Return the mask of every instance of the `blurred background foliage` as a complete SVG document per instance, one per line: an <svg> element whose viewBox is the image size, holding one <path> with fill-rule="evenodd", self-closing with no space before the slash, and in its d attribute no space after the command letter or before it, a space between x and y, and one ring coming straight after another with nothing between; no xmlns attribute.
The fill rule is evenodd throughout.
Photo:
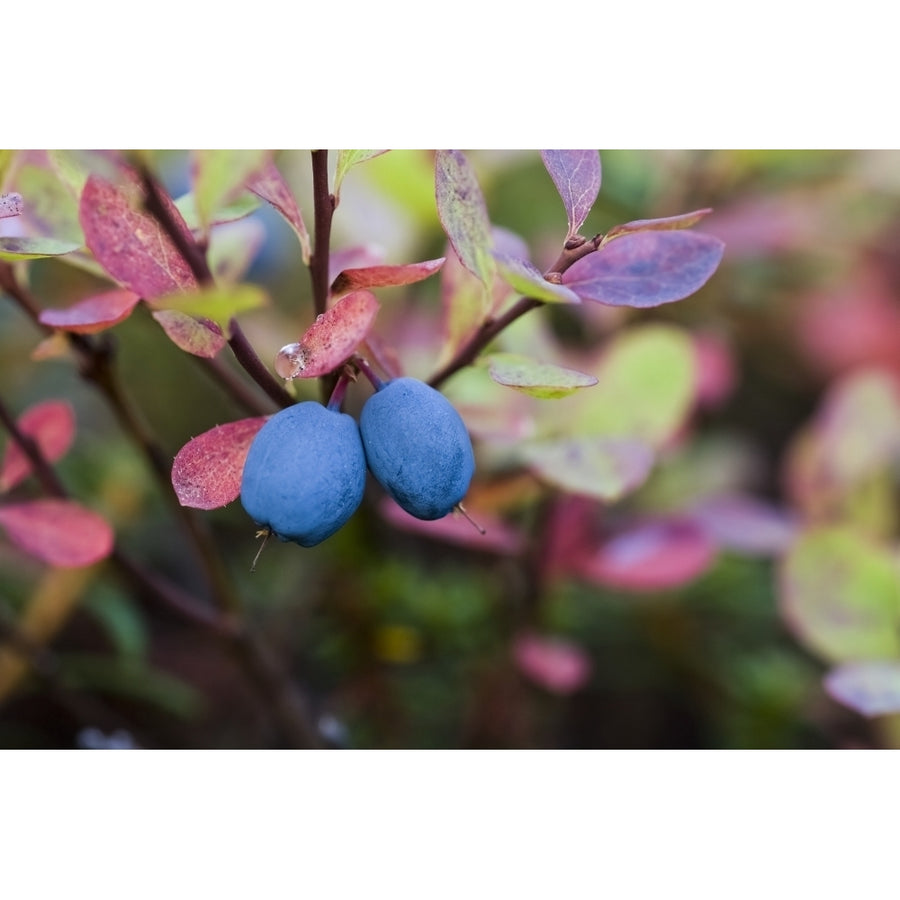
<svg viewBox="0 0 900 900"><path fill-rule="evenodd" d="M623 500L553 530L561 493L505 468L485 445L473 503L519 529L526 539L516 553L484 551L475 540L442 541L382 517L379 490L371 481L366 503L343 530L313 550L271 541L253 575L254 527L238 503L203 514L248 614L307 693L322 733L336 746L367 748L811 748L898 746L900 730L893 715L865 717L830 697L821 681L829 665L846 659L825 653L784 611L784 553L715 548L707 562L665 587L615 588L562 565L547 571L548 542L578 542L582 531L673 511L718 488L743 490L804 523L829 524L896 549L898 453L890 436L872 464L844 481L797 449L836 387L863 370L893 379L900 368L900 154L862 151L602 151L603 189L581 233L590 235L622 222L714 207L700 227L726 241L725 257L716 275L695 296L654 310L546 308L530 314L548 326L564 359L578 360L632 326L661 321L687 331L709 349L706 392L698 390L687 421L660 454L649 482ZM270 713L219 643L171 614L143 603L102 564L87 570L49 570L0 540L0 624L42 617L39 646L16 650L8 639L0 657L0 747L284 747ZM99 397L79 378L70 359L32 360L41 332L0 296L0 394L17 413L45 398L66 398L77 412L78 438L57 467L71 494L113 522L119 544L149 567L202 595L204 583L164 492ZM447 253L434 202L433 157L426 151L394 151L353 168L344 181L332 232L332 249L377 244L389 264L431 259ZM140 310L112 331L123 381L147 425L171 457L194 435L245 414ZM234 228L239 242L260 241L246 279L266 288L272 303L240 320L263 361L302 333L313 317L309 279L290 228L265 205ZM524 237L539 269L554 261L565 233L565 213L536 151L469 151L494 224ZM394 343L408 373L427 377L440 344L440 283L436 277L410 287L381 290L377 331ZM101 282L57 259L28 263L30 289L47 306L65 306ZM309 154L287 150L276 158L310 225L312 220ZM159 151L152 161L174 197L190 189L186 154ZM837 427L841 435L864 436L883 415L877 410ZM447 384L448 396L468 391L462 379Z"/></svg>

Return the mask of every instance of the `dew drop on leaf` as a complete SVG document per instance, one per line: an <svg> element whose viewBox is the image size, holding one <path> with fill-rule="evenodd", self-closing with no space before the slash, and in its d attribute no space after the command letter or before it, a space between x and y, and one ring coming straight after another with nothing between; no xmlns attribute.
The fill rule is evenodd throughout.
<svg viewBox="0 0 900 900"><path fill-rule="evenodd" d="M295 342L281 348L276 356L274 365L276 373L281 377L288 380L294 378L304 370L309 359L309 353L303 344Z"/></svg>

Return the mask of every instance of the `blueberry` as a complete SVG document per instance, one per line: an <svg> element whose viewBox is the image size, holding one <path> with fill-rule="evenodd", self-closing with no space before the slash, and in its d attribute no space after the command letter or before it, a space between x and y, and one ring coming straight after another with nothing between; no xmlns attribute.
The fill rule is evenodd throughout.
<svg viewBox="0 0 900 900"><path fill-rule="evenodd" d="M463 420L449 401L438 391L414 378L400 377L383 384L364 404L360 418L360 431L369 469L377 480L402 508L417 518L430 520L444 517L464 498L474 473L475 462L471 441Z"/></svg>
<svg viewBox="0 0 900 900"><path fill-rule="evenodd" d="M336 532L351 516L362 500L366 477L366 461L357 424L352 417L308 400L283 410L270 418L252 441L242 474L241 501L248 514L261 526L268 527L280 540L296 542L306 548L317 544Z"/></svg>

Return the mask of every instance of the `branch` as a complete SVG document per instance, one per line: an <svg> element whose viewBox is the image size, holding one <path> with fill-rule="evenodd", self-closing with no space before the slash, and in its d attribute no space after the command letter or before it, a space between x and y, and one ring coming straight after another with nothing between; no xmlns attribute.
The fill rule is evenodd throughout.
<svg viewBox="0 0 900 900"><path fill-rule="evenodd" d="M312 154L314 209L314 246L310 261L310 268L315 312L318 316L326 311L329 289L330 233L335 204L335 198L329 191L327 162L328 150L314 150Z"/></svg>

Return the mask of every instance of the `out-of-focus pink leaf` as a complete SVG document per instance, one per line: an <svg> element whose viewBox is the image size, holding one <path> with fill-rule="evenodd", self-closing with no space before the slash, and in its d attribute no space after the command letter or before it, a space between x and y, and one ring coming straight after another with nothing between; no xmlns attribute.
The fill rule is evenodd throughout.
<svg viewBox="0 0 900 900"><path fill-rule="evenodd" d="M529 679L552 693L567 695L577 691L590 679L592 668L590 657L577 645L567 640L525 633L517 636L513 642L512 653L517 666Z"/></svg>
<svg viewBox="0 0 900 900"><path fill-rule="evenodd" d="M247 183L247 188L274 207L283 217L295 232L300 242L303 260L308 266L311 254L310 238L295 197L274 162L269 161L267 165L251 177Z"/></svg>
<svg viewBox="0 0 900 900"><path fill-rule="evenodd" d="M0 240L0 260L13 262L15 261L65 255L79 249L79 244L45 237L25 237L3 236Z"/></svg>
<svg viewBox="0 0 900 900"><path fill-rule="evenodd" d="M604 236L601 242L601 247L614 239L624 235L645 231L659 231L678 230L691 227L713 211L709 208L707 208L687 213L669 217L645 220L637 220L614 226Z"/></svg>
<svg viewBox="0 0 900 900"><path fill-rule="evenodd" d="M695 333L693 338L696 366L696 400L701 407L709 409L719 407L733 392L737 379L735 364L731 349L724 339L712 333Z"/></svg>
<svg viewBox="0 0 900 900"><path fill-rule="evenodd" d="M64 456L74 440L76 425L73 409L68 402L56 400L49 400L32 405L16 421L20 431L35 442L43 457L52 463ZM24 479L33 470L31 463L16 441L9 439L0 469L0 491L7 491Z"/></svg>
<svg viewBox="0 0 900 900"><path fill-rule="evenodd" d="M140 299L138 295L126 289L117 289L84 299L64 309L44 309L39 316L40 322L45 325L74 333L92 333L107 329L121 322L129 316Z"/></svg>
<svg viewBox="0 0 900 900"><path fill-rule="evenodd" d="M158 322L172 342L182 350L196 356L207 358L214 358L227 342L220 327L209 319L197 318L177 310L160 310L152 313L154 319Z"/></svg>
<svg viewBox="0 0 900 900"><path fill-rule="evenodd" d="M782 561L779 583L780 614L799 641L826 660L835 663L900 658L900 567L891 550L848 528L828 526L809 530L795 541Z"/></svg>
<svg viewBox="0 0 900 900"><path fill-rule="evenodd" d="M597 384L598 379L594 376L552 364L542 363L517 354L507 353L496 353L487 357L490 377L496 382L542 399L549 399L565 397L577 390Z"/></svg>
<svg viewBox="0 0 900 900"><path fill-rule="evenodd" d="M880 660L847 663L832 669L824 678L825 691L835 700L865 716L870 717L900 713L900 660Z"/></svg>
<svg viewBox="0 0 900 900"><path fill-rule="evenodd" d="M522 445L519 450L526 463L542 480L573 493L612 502L640 486L646 480L653 463L654 453L646 444L635 440L589 435Z"/></svg>
<svg viewBox="0 0 900 900"><path fill-rule="evenodd" d="M446 260L442 258L404 265L389 265L346 269L339 274L331 286L331 293L335 296L366 288L407 285L421 281L440 270Z"/></svg>
<svg viewBox="0 0 900 900"><path fill-rule="evenodd" d="M68 500L49 498L17 504L0 506L0 523L10 540L23 551L51 565L66 568L82 567L98 562L110 554L113 546L113 532L106 520L96 513Z"/></svg>
<svg viewBox="0 0 900 900"><path fill-rule="evenodd" d="M172 483L181 506L207 510L222 507L239 497L242 474L247 453L254 438L266 421L266 417L256 417L236 421L218 426L194 438L181 448L175 458L172 471Z"/></svg>
<svg viewBox="0 0 900 900"><path fill-rule="evenodd" d="M690 512L690 518L702 527L718 546L744 554L764 556L780 554L786 550L796 535L798 525L787 512L761 500L745 495L732 494L709 497L696 504Z"/></svg>
<svg viewBox="0 0 900 900"><path fill-rule="evenodd" d="M463 515L455 512L440 519L427 521L419 519L406 512L390 498L385 498L378 509L386 520L399 529L418 534L444 543L467 547L473 550L502 555L515 555L522 550L525 540L521 532L497 517L481 511L467 508L467 513L486 531L483 535Z"/></svg>
<svg viewBox="0 0 900 900"><path fill-rule="evenodd" d="M344 269L374 267L382 264L384 259L384 252L382 248L373 244L359 245L334 251L330 254L329 263L329 281L333 282Z"/></svg>
<svg viewBox="0 0 900 900"><path fill-rule="evenodd" d="M123 286L147 299L196 287L196 280L191 270L155 218L139 208L142 194L137 183L129 189L111 183L92 174L85 183L79 206L79 218L87 246L107 273ZM187 240L194 240L171 199L163 193L163 201Z"/></svg>
<svg viewBox="0 0 900 900"><path fill-rule="evenodd" d="M553 181L563 201L567 214L569 226L567 239L573 237L580 229L598 196L601 184L601 164L598 150L542 150L541 156L545 166Z"/></svg>
<svg viewBox="0 0 900 900"><path fill-rule="evenodd" d="M21 194L15 192L11 192L0 195L0 218L4 218L18 216L22 213L24 206Z"/></svg>
<svg viewBox="0 0 900 900"><path fill-rule="evenodd" d="M675 588L692 581L709 568L715 557L715 547L703 529L687 519L667 519L641 523L615 535L592 553L584 557L577 566L578 573L589 580L612 588L639 591L661 590Z"/></svg>
<svg viewBox="0 0 900 900"><path fill-rule="evenodd" d="M682 231L646 231L622 236L601 249L578 260L563 274L562 281L583 299L610 305L646 308L683 299L700 289L714 273L722 258L725 245L716 238L700 232Z"/></svg>
<svg viewBox="0 0 900 900"><path fill-rule="evenodd" d="M487 208L478 182L464 155L456 150L437 150L435 158L435 186L438 216L455 252L464 266L482 282L486 289L490 289L496 268L491 251L493 242Z"/></svg>
<svg viewBox="0 0 900 900"><path fill-rule="evenodd" d="M309 378L318 377L334 370L351 356L370 331L380 304L369 291L357 291L345 296L326 312L319 315L297 344L288 345L279 352L275 365L276 370L281 377L288 379L296 377Z"/></svg>
<svg viewBox="0 0 900 900"><path fill-rule="evenodd" d="M561 284L554 284L545 280L540 272L527 260L517 259L495 252L495 257L500 275L510 286L523 295L551 303L580 303L581 299L575 292Z"/></svg>

